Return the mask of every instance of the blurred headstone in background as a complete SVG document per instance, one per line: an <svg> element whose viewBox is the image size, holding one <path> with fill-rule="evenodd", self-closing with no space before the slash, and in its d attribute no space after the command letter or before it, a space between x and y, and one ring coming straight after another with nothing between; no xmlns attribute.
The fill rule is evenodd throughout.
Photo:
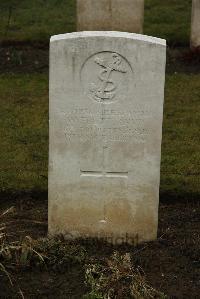
<svg viewBox="0 0 200 299"><path fill-rule="evenodd" d="M77 0L77 31L120 31L138 33L143 33L144 6L144 0Z"/></svg>
<svg viewBox="0 0 200 299"><path fill-rule="evenodd" d="M200 53L200 0L193 0L192 3L192 13L191 30L191 48L192 50L197 51L197 49Z"/></svg>

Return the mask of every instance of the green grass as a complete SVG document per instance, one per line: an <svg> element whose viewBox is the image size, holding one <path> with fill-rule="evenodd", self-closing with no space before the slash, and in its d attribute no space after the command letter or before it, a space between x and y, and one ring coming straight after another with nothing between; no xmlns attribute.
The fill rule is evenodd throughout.
<svg viewBox="0 0 200 299"><path fill-rule="evenodd" d="M199 113L200 109L200 92L199 88L200 84L200 75L175 74L171 76L167 76L165 98L165 103L163 133L161 180L161 193L172 194L179 196L190 194L191 197L199 193L200 189L200 154L199 131L200 117Z"/></svg>
<svg viewBox="0 0 200 299"><path fill-rule="evenodd" d="M75 8L76 0L12 0L4 1L6 0L1 0L0 5L0 14L1 18L0 31L0 41L6 41L4 40L25 42L29 41L33 42L37 41L47 43L51 35L75 31ZM11 6L12 8L10 22L8 27L9 12Z"/></svg>
<svg viewBox="0 0 200 299"><path fill-rule="evenodd" d="M12 191L37 189L35 190L47 189L48 130L48 80L46 75L35 74L37 75L13 75L0 77L0 96L1 100L0 119L0 137L1 141L0 164L0 191Z"/></svg>
<svg viewBox="0 0 200 299"><path fill-rule="evenodd" d="M1 100L0 119L0 136L1 140L0 155L0 192L14 192L26 190L39 190L47 191L48 137L48 79L46 74L39 74L19 75L0 75L0 96ZM173 194L179 197L189 194L191 195L199 193L200 179L200 158L199 129L200 93L199 89L200 83L200 75L187 75L183 73L179 74L167 75L166 81L165 104L163 136L161 173L161 194L165 195L169 195Z"/></svg>
<svg viewBox="0 0 200 299"><path fill-rule="evenodd" d="M144 32L145 34L163 38L166 39L168 44L173 45L183 45L181 46L189 45L190 35L191 11L192 4L192 0L145 0L145 5L144 28Z"/></svg>
<svg viewBox="0 0 200 299"><path fill-rule="evenodd" d="M51 35L68 32L76 31L76 27L75 23L76 17L76 0L6 0L0 0L0 14L1 18L0 29L0 41L34 42L43 42L47 43ZM191 16L191 0L145 0L144 34L165 38L169 44L189 45L190 22ZM10 20L8 23L9 17L9 12L11 12Z"/></svg>

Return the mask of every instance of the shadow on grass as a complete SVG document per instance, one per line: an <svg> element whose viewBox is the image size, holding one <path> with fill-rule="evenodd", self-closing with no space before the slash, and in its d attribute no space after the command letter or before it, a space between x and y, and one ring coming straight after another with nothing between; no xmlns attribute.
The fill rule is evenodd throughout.
<svg viewBox="0 0 200 299"><path fill-rule="evenodd" d="M160 191L160 202L163 203L168 204L185 203L192 203L200 200L200 193L198 192L185 192L181 190L174 191L170 190L171 191Z"/></svg>
<svg viewBox="0 0 200 299"><path fill-rule="evenodd" d="M48 191L46 190L32 190L22 191L18 190L16 191L12 190L14 191L1 191L0 194L0 198L1 204L5 203L9 203L9 201L13 202L14 201L30 199L33 201L42 201L47 202L48 200ZM195 202L200 200L200 192L186 192L182 190L174 190L164 191L160 190L160 202L163 203L167 204L186 203L190 203Z"/></svg>
<svg viewBox="0 0 200 299"><path fill-rule="evenodd" d="M47 201L48 197L48 192L45 190L30 190L24 191L16 190L18 191L12 190L14 191L1 191L0 194L0 199L1 203L4 202L15 201L21 200L30 199L34 201L38 201L42 200Z"/></svg>

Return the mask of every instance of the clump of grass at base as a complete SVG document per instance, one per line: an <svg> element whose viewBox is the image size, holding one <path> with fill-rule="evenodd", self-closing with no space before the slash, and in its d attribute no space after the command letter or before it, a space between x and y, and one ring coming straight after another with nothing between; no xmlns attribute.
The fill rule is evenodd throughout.
<svg viewBox="0 0 200 299"><path fill-rule="evenodd" d="M105 298L114 299L128 298L139 299L147 299L154 298L161 299L168 298L164 294L156 290L152 287L146 282L144 274L140 268L133 269L131 262L130 254L121 255L117 252L113 252L115 253L109 258L100 263L89 264L86 268L86 282L89 287L90 285L91 291L83 297L86 299L107 299Z"/></svg>
<svg viewBox="0 0 200 299"><path fill-rule="evenodd" d="M44 238L46 239L33 240L30 236L26 236L23 241L19 242L4 242L0 252L0 260L4 260L4 267L8 267L12 264L13 268L41 267L46 267L52 270L57 271L64 271L70 267L76 264L80 264L84 263L86 257L86 253L83 247L79 245L68 242L63 241L60 239L53 239Z"/></svg>

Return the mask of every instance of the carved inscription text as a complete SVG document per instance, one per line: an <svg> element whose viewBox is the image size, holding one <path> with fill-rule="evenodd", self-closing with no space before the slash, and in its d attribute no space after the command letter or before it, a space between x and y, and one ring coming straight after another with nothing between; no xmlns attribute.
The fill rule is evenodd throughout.
<svg viewBox="0 0 200 299"><path fill-rule="evenodd" d="M147 126L145 126L145 122L151 117L151 113L143 110L128 111L124 111L120 112L113 109L107 109L96 111L91 111L88 109L76 109L68 113L70 114L65 113L66 121L65 134L68 141L76 139L80 140L82 142L89 141L97 139L103 141L115 141L126 142L130 141L130 138L134 140L134 142L143 143L146 137L150 133Z"/></svg>

